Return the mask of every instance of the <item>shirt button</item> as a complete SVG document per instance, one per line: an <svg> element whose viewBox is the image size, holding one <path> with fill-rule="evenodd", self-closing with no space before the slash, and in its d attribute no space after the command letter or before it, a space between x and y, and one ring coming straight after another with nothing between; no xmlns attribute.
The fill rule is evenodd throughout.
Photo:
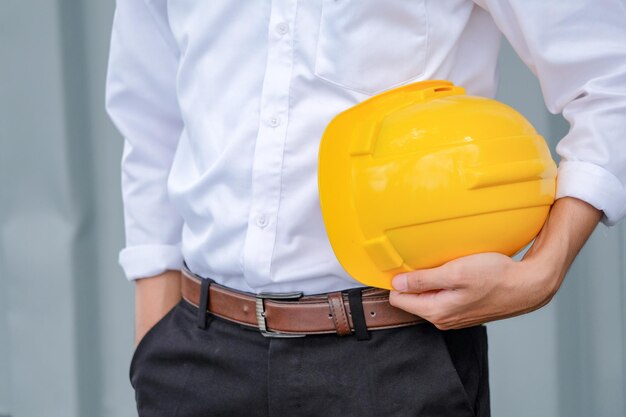
<svg viewBox="0 0 626 417"><path fill-rule="evenodd" d="M266 216L262 215L259 215L256 220L256 223L258 227L263 228L266 226L268 222Z"/></svg>
<svg viewBox="0 0 626 417"><path fill-rule="evenodd" d="M289 25L286 23L283 22L276 25L276 32L280 35L284 35L288 33L289 31Z"/></svg>
<svg viewBox="0 0 626 417"><path fill-rule="evenodd" d="M277 117L272 117L268 119L268 122L271 127L276 127L280 125L280 119Z"/></svg>

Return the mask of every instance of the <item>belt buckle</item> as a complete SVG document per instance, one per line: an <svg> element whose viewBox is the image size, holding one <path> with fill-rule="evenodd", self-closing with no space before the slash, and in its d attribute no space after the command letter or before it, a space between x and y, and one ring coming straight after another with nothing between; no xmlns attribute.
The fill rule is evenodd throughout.
<svg viewBox="0 0 626 417"><path fill-rule="evenodd" d="M292 334L284 333L268 330L266 320L265 305L264 303L266 299L279 300L297 300L303 296L303 292L274 293L263 292L256 295L256 316L259 329L261 333L264 337L275 338L292 338L305 337L305 334Z"/></svg>

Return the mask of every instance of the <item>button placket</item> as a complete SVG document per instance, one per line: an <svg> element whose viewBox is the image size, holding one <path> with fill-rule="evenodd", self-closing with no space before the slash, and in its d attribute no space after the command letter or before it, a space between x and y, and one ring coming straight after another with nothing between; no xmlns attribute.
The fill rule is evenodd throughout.
<svg viewBox="0 0 626 417"><path fill-rule="evenodd" d="M293 60L293 37L288 35L293 25L297 3L293 0L278 0L271 3L268 44L268 55L260 105L262 116L256 141L252 174L252 198L250 207L248 227L244 248L244 274L249 284L253 286L265 285L271 282L270 267L274 246L279 203L281 194L284 147L288 121L289 93Z"/></svg>

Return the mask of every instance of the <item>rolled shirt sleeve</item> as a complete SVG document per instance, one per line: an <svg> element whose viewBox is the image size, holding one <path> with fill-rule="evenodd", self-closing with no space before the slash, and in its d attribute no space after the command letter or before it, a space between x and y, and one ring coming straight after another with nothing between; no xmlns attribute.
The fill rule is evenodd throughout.
<svg viewBox="0 0 626 417"><path fill-rule="evenodd" d="M558 143L557 152L561 158L557 183L557 198L571 196L585 201L604 212L603 223L613 225L626 216L626 26L626 6L622 0L577 0L557 1L535 0L474 0L478 5L488 11L496 24L507 38L520 57L539 79L548 110L553 113L562 113L570 124L569 133Z"/></svg>
<svg viewBox="0 0 626 417"><path fill-rule="evenodd" d="M169 201L167 191L167 180L183 125L176 98L176 74L178 54L164 14L159 14L158 6L154 1L149 8L144 0L118 0L113 23L106 88L106 109L114 123L124 138L124 147L121 165L126 239L126 247L120 252L119 261L129 280L156 275L168 269L180 269L182 262L180 243L182 227L182 220Z"/></svg>

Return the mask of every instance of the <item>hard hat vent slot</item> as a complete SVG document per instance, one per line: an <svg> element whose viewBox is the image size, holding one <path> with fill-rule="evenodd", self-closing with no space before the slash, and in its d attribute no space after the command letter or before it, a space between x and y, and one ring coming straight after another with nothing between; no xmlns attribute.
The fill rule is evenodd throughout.
<svg viewBox="0 0 626 417"><path fill-rule="evenodd" d="M463 88L452 85L442 85L438 86L434 86L430 88L426 89L422 92L422 99L427 99L437 97L442 97L454 95L464 95L465 91Z"/></svg>

